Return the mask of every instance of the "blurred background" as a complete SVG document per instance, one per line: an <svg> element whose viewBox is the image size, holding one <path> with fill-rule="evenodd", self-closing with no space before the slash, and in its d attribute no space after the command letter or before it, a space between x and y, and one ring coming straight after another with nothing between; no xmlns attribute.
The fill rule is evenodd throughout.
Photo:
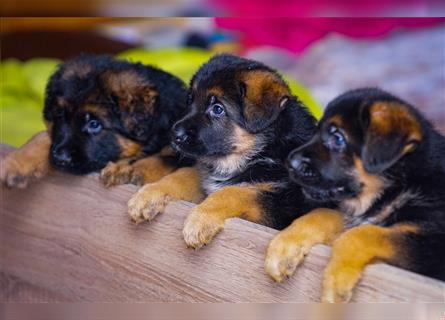
<svg viewBox="0 0 445 320"><path fill-rule="evenodd" d="M245 12L245 1L228 1L225 5L218 2L187 1L179 6L175 0L166 0L155 12L167 14L173 10L184 15L192 15L196 17L160 18L79 18L35 17L31 18L1 17L0 101L1 121L0 142L19 146L35 132L43 129L42 112L45 83L60 62L82 53L109 54L124 59L156 65L177 75L187 82L199 66L216 52L230 52L262 61L284 74L296 94L319 116L324 106L333 98L346 90L366 86L378 86L399 96L416 106L427 115L441 131L445 134L445 18L382 18L378 17L358 18L325 18L273 17L275 10L259 0L255 8L259 13L271 10L272 18L239 17ZM3 15L29 10L36 15L40 11L36 2L29 0L29 8L15 6L9 1L2 7ZM413 8L420 12L439 13L442 7L436 3L413 1ZM218 6L235 15L230 17L208 17ZM374 12L378 15L383 12L404 13L402 6L396 9L383 6ZM116 0L107 7L110 12L118 12L119 4ZM64 9L61 1L60 6L51 7L55 15ZM135 12L135 0L127 7L127 12ZM318 11L308 4L302 12ZM345 5L337 8L340 13L349 8ZM79 8L94 10L83 6L83 0L79 0ZM142 14L145 7L141 1L139 9Z"/></svg>
<svg viewBox="0 0 445 320"><path fill-rule="evenodd" d="M181 16L258 17L350 17L354 16L365 17L375 16L386 17L390 16L407 17L440 17L445 15L445 5L443 0L345 0L258 0L128 0L124 1L118 0L97 0L93 1L87 0L3 0L0 8L3 16L98 16L121 17L138 17Z"/></svg>

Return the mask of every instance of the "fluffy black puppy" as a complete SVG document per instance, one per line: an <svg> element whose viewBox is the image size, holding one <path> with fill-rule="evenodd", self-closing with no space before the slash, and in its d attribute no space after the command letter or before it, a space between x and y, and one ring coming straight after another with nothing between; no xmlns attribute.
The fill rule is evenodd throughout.
<svg viewBox="0 0 445 320"><path fill-rule="evenodd" d="M181 80L159 69L141 64L117 60L107 56L96 56L84 55L62 64L51 77L47 85L44 112L44 118L47 128L47 132L39 134L23 147L10 155L6 160L2 173L2 181L9 186L24 186L30 177L41 177L48 169L49 163L55 168L76 174L85 174L102 169L111 161L127 159L125 163L109 167L102 176L106 184L124 183L129 180L152 181L172 171L175 166L174 152L163 152L167 156L138 163L134 172L129 169L130 163L146 156L158 153L169 144L169 133L171 126L185 113L187 92L186 87Z"/></svg>
<svg viewBox="0 0 445 320"><path fill-rule="evenodd" d="M214 56L198 70L191 81L189 99L189 113L173 126L173 147L181 153L197 160L196 169L181 169L154 184L142 189L129 201L129 213L133 220L140 221L153 218L157 213L162 212L165 205L170 199L182 199L198 202L207 197L199 206L195 207L185 223L184 236L187 245L197 248L209 242L215 234L223 228L225 220L232 217L240 217L274 227L281 228L289 224L295 218L294 209L292 217L282 214L272 207L267 195L281 192L282 185L287 183L288 175L284 162L289 152L294 148L307 142L315 131L315 119L295 96L290 91L289 87L277 72L259 62L225 54ZM294 189L289 190L303 201L303 196Z"/></svg>
<svg viewBox="0 0 445 320"><path fill-rule="evenodd" d="M328 202L334 202L339 211L318 210L298 219L271 242L266 261L266 271L277 280L282 280L284 276L291 274L309 248L316 243L333 243L333 254L324 274L323 297L325 301L348 300L365 266L375 260L379 260L436 278L445 280L445 252L442 247L445 241L445 138L412 106L397 97L378 89L358 89L343 94L330 103L319 125L319 130L310 142L292 152L289 157L291 177L303 188L305 196L323 206Z"/></svg>

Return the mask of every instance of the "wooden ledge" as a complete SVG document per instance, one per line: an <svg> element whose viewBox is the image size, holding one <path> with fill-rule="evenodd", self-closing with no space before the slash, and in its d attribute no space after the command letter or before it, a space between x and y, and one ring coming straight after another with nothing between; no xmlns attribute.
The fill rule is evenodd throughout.
<svg viewBox="0 0 445 320"><path fill-rule="evenodd" d="M183 221L193 204L182 202L170 204L165 214L159 216L151 223L144 223L137 226L131 223L126 213L126 203L137 188L129 185L106 189L99 183L96 176L80 177L59 173L52 173L47 178L33 183L25 190L1 189L0 242L0 301L84 301L103 302L107 301L146 302L306 302L319 300L322 272L331 251L325 246L316 246L293 277L283 284L274 283L263 271L264 254L267 244L277 231L269 228L238 219L228 221L225 228L209 246L197 251L187 249L182 238ZM383 264L368 266L352 300L362 302L395 302L408 301L445 302L445 283ZM2 147L2 154L7 149Z"/></svg>

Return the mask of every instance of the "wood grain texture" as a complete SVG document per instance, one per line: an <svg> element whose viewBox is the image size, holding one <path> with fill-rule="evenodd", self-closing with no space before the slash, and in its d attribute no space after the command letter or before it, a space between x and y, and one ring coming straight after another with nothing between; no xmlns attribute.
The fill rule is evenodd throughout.
<svg viewBox="0 0 445 320"><path fill-rule="evenodd" d="M210 245L198 251L187 249L182 238L183 221L193 204L182 202L171 204L166 211L152 222L136 226L130 222L126 212L126 202L137 187L129 185L106 189L101 186L96 175L85 177L80 177L59 173L51 173L47 178L33 183L25 190L1 189L0 242L0 301L56 301L133 302L137 301L202 302L302 302L319 300L322 271L329 257L330 249L324 245L315 247L293 277L283 284L274 283L263 271L264 254L267 244L277 231L269 228L238 219L229 220L224 231L216 237ZM368 267L354 295L353 301L370 302L423 301L445 302L445 283L418 275L384 264L379 264Z"/></svg>

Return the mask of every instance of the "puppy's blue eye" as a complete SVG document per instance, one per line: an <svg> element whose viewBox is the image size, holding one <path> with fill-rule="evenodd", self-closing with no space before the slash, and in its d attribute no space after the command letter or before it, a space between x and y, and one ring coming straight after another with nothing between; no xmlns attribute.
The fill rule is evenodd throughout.
<svg viewBox="0 0 445 320"><path fill-rule="evenodd" d="M94 119L90 120L89 120L85 127L87 132L91 134L95 134L99 133L102 129L102 125L98 120Z"/></svg>
<svg viewBox="0 0 445 320"><path fill-rule="evenodd" d="M346 142L344 136L338 131L337 131L332 134L331 138L333 146L337 148L341 148L345 146L346 144Z"/></svg>
<svg viewBox="0 0 445 320"><path fill-rule="evenodd" d="M210 112L212 116L220 117L220 116L224 115L225 111L224 107L220 104L214 104L211 109Z"/></svg>

